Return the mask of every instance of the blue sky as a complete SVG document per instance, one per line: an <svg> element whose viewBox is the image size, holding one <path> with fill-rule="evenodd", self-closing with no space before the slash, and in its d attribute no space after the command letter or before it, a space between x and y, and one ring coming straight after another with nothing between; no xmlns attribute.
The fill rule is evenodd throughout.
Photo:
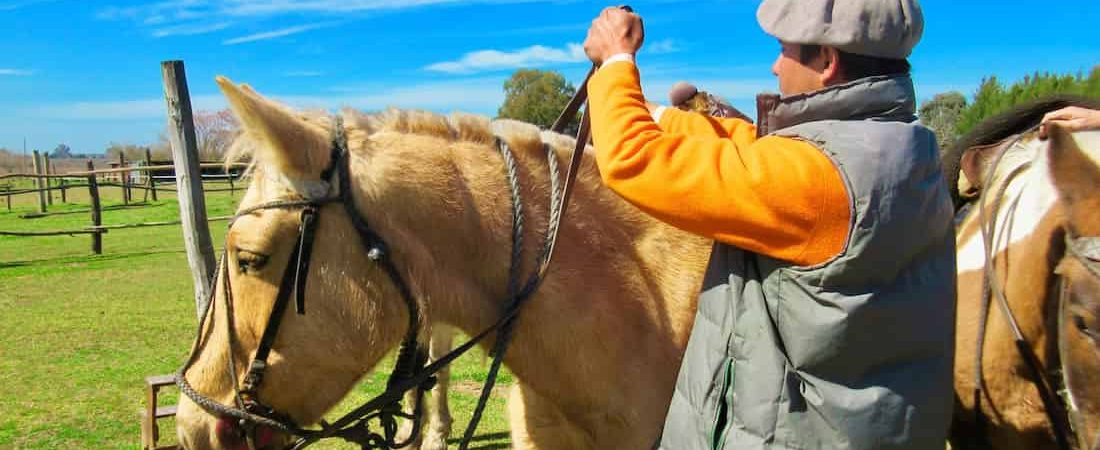
<svg viewBox="0 0 1100 450"><path fill-rule="evenodd" d="M101 152L111 142L147 144L155 141L165 122L159 62L171 59L184 59L195 109L216 110L226 106L213 81L218 73L252 85L262 93L300 107L380 109L389 106L428 109L443 112L458 110L494 115L503 98L502 83L519 66L558 70L577 84L588 67L580 49L589 23L605 3L585 1L461 0L215 0L143 1L0 0L0 141L0 146L21 151L24 137L28 148L48 150L63 142L79 152ZM1032 1L1014 0L927 0L922 2L926 19L924 38L911 59L920 100L951 89L970 95L985 75L1012 81L1034 71L1083 72L1100 63L1100 2L1093 0ZM677 80L690 80L750 112L754 93L777 89L769 68L780 46L754 22L758 0L637 0L631 4L644 17L648 42L639 57L647 97L664 102L668 88Z"/></svg>

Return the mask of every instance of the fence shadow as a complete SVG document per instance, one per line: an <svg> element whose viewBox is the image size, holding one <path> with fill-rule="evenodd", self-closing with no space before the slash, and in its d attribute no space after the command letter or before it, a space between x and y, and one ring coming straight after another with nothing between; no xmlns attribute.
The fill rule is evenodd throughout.
<svg viewBox="0 0 1100 450"><path fill-rule="evenodd" d="M496 432L498 433L481 434L477 434L471 439L471 443L476 443L482 441L493 441L503 439L508 439L510 436L508 432ZM480 445L472 444L469 448L472 450L501 450L511 448L510 444L506 443L486 443L488 444ZM448 444L457 445L461 443L461 437L457 438L448 439Z"/></svg>
<svg viewBox="0 0 1100 450"><path fill-rule="evenodd" d="M185 249L167 249L163 250L149 250L129 252L114 253L103 255L75 255L61 256L38 259L7 261L0 261L0 269L28 267L43 267L53 265L59 265L79 263L110 261L150 255L171 254L176 254L185 253Z"/></svg>

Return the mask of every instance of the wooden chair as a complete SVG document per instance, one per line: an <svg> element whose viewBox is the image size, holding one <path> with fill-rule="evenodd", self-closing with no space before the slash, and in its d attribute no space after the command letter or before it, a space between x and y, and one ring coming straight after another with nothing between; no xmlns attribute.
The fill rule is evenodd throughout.
<svg viewBox="0 0 1100 450"><path fill-rule="evenodd" d="M157 398L161 388L175 385L174 375L157 375L145 377L145 407L141 412L141 444L143 450L179 450L178 445L158 445L159 435L159 428L156 420L175 416L177 411L177 405L158 406Z"/></svg>

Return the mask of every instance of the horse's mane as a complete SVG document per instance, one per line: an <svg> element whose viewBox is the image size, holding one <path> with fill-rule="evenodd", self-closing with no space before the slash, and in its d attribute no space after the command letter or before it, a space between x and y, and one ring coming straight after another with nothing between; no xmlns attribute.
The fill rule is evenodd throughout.
<svg viewBox="0 0 1100 450"><path fill-rule="evenodd" d="M351 112L360 118L359 125L365 128L369 134L392 132L438 137L458 142L467 142L483 144L492 144L498 139L502 139L515 149L522 152L540 150L547 144L557 148L572 148L574 141L573 137L541 129L536 125L512 119L491 119L486 116L460 112L443 115L427 111L398 109L391 109L378 113L368 114Z"/></svg>
<svg viewBox="0 0 1100 450"><path fill-rule="evenodd" d="M1068 106L1076 106L1100 110L1100 100L1091 98L1069 95L1057 95L1023 103L980 122L970 131L961 137L941 155L941 163L951 196L957 208L965 202L958 191L962 155L968 148L997 143L1013 135L1038 126L1046 113Z"/></svg>
<svg viewBox="0 0 1100 450"><path fill-rule="evenodd" d="M535 125L511 119L491 119L486 116L468 113L456 112L446 115L420 110L391 108L378 112L366 112L350 109L343 109L343 115L348 122L364 131L368 136L384 133L401 133L442 138L454 142L465 142L489 145L502 138L513 148L522 152L541 150L545 144L558 148L572 148L574 141L572 137L540 129ZM224 160L227 164L247 159L254 154L255 141L246 133L241 133L233 142ZM289 112L308 122L318 124L326 128L330 126L332 117L328 112L316 110L297 112L283 106ZM253 163L251 169L256 170Z"/></svg>

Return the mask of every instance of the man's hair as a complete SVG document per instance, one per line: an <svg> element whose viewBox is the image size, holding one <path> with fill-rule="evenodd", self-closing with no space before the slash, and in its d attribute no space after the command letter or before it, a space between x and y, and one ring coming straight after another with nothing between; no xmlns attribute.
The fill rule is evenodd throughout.
<svg viewBox="0 0 1100 450"><path fill-rule="evenodd" d="M851 81L872 76L902 74L909 74L911 69L910 63L905 59L893 59L861 55L837 50L840 67L846 80ZM808 63L822 53L822 45L810 44L800 44L798 59L803 65Z"/></svg>

